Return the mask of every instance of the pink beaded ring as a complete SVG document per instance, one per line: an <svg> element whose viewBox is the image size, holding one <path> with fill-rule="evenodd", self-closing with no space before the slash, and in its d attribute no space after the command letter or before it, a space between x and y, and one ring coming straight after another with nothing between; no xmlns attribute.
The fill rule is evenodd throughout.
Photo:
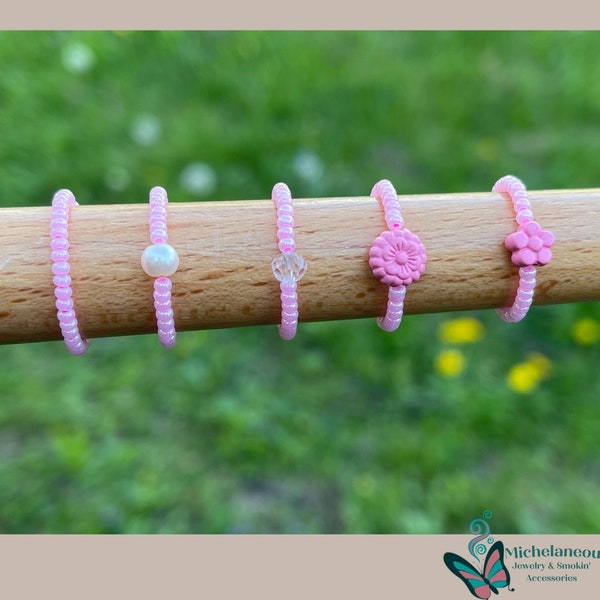
<svg viewBox="0 0 600 600"><path fill-rule="evenodd" d="M407 285L418 280L425 270L427 259L425 248L419 237L403 227L404 223L401 213L399 201L394 187L388 180L381 180L372 189L371 196L378 198L383 204L385 220L389 230L382 232L375 240L369 251L369 264L375 277L382 283L389 286L388 301L385 317L379 317L377 323L384 331L391 332L398 328L401 322Z"/></svg>
<svg viewBox="0 0 600 600"><path fill-rule="evenodd" d="M142 268L147 275L155 278L153 297L158 329L158 336L161 343L165 348L172 348L176 342L176 332L171 300L172 281L169 277L175 273L179 265L179 256L173 247L168 244L167 227L167 209L168 199L166 190L161 187L153 187L149 195L150 208L149 225L151 245L146 248L142 254L141 263Z"/></svg>
<svg viewBox="0 0 600 600"><path fill-rule="evenodd" d="M512 263L519 267L519 284L514 302L512 306L496 309L499 316L506 322L519 322L525 317L532 304L536 282L537 267L542 266L550 262L552 255L551 248L554 243L554 235L549 231L543 230L534 219L525 186L522 181L512 175L507 175L498 180L492 188L492 192L508 193L514 206L518 228L505 239L505 246L512 253L511 257Z"/></svg>
<svg viewBox="0 0 600 600"><path fill-rule="evenodd" d="M275 204L277 217L277 230L278 248L282 252L273 259L271 265L273 273L280 284L282 311L281 323L279 327L279 332L282 339L287 340L293 339L296 333L298 321L297 283L306 272L307 266L303 257L295 252L296 245L294 238L294 218L291 194L287 184L279 183L273 187L272 198Z"/></svg>
<svg viewBox="0 0 600 600"><path fill-rule="evenodd" d="M72 192L66 189L62 189L55 193L52 203L50 228L52 269L55 292L57 315L63 338L68 349L72 354L77 355L84 354L89 346L89 341L80 335L72 295L69 257L68 224L70 208L78 204Z"/></svg>

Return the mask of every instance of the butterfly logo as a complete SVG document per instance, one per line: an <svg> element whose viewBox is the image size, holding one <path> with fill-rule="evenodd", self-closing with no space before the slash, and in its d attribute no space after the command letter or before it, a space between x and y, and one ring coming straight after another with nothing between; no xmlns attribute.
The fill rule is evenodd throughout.
<svg viewBox="0 0 600 600"><path fill-rule="evenodd" d="M450 552L445 553L443 559L448 569L458 577L467 587L473 596L480 599L489 599L492 593L497 594L499 589L506 588L510 591L514 591L514 588L510 588L510 575L504 563L504 546L501 541L497 541L488 549L484 564L483 572L481 572L467 561L458 555Z"/></svg>

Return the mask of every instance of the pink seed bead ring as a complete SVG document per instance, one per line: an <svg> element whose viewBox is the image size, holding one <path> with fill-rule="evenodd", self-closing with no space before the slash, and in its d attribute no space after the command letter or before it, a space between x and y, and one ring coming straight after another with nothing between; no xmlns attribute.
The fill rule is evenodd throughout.
<svg viewBox="0 0 600 600"><path fill-rule="evenodd" d="M543 230L534 219L525 186L517 177L507 175L498 180L492 188L492 192L508 193L514 206L518 228L505 239L505 246L512 253L511 257L512 263L519 267L519 284L513 306L497 309L497 313L505 322L519 322L525 317L532 304L536 282L537 267L542 266L550 262L552 255L551 248L554 243L554 235L549 231Z"/></svg>
<svg viewBox="0 0 600 600"><path fill-rule="evenodd" d="M278 247L281 253L273 259L271 265L274 276L280 283L280 295L282 306L282 314L279 332L282 339L287 340L293 339L296 333L298 321L297 283L303 276L308 268L303 257L295 252L294 227L294 219L291 193L287 185L283 183L278 183L273 187L272 198L276 206L277 220L277 231Z"/></svg>
<svg viewBox="0 0 600 600"><path fill-rule="evenodd" d="M384 331L391 332L398 328L402 319L406 286L419 279L424 272L427 260L426 251L419 237L403 227L404 223L401 213L400 204L394 187L388 180L381 180L372 189L371 196L378 198L383 203L385 220L389 230L382 232L375 240L369 251L369 264L375 277L384 284L389 286L388 301L385 317L379 317L377 323Z"/></svg>
<svg viewBox="0 0 600 600"><path fill-rule="evenodd" d="M149 195L150 208L149 225L151 245L144 250L141 260L141 266L145 273L155 278L153 297L158 329L158 336L161 343L165 348L172 348L176 342L176 332L171 300L172 281L169 277L175 273L179 265L179 256L172 246L168 245L167 226L167 209L168 199L166 190L161 187L153 187Z"/></svg>
<svg viewBox="0 0 600 600"><path fill-rule="evenodd" d="M66 189L62 189L55 193L52 201L50 231L51 241L51 253L53 280L55 287L55 292L57 315L63 338L68 349L72 354L77 355L85 353L89 345L89 341L81 337L73 303L69 260L68 223L70 208L78 204L72 192Z"/></svg>

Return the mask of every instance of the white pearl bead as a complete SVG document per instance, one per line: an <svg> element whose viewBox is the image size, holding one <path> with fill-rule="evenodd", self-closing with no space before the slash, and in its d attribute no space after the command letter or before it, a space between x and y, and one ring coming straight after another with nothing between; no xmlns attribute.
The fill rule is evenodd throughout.
<svg viewBox="0 0 600 600"><path fill-rule="evenodd" d="M176 272L179 264L179 256L173 247L168 244L153 244L145 249L142 255L141 262L142 268L146 274L152 277L170 276Z"/></svg>

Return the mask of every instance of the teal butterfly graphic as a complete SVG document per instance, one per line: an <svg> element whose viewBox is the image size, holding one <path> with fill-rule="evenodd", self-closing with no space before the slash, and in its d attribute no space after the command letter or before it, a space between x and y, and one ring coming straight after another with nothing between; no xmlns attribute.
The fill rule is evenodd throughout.
<svg viewBox="0 0 600 600"><path fill-rule="evenodd" d="M497 595L499 589L506 588L510 591L514 591L514 588L510 588L510 575L504 563L504 544L498 540L489 549L485 559L483 572L481 572L467 561L458 555L450 552L445 553L443 559L448 569L463 581L473 596L483 600L490 598L492 592Z"/></svg>

